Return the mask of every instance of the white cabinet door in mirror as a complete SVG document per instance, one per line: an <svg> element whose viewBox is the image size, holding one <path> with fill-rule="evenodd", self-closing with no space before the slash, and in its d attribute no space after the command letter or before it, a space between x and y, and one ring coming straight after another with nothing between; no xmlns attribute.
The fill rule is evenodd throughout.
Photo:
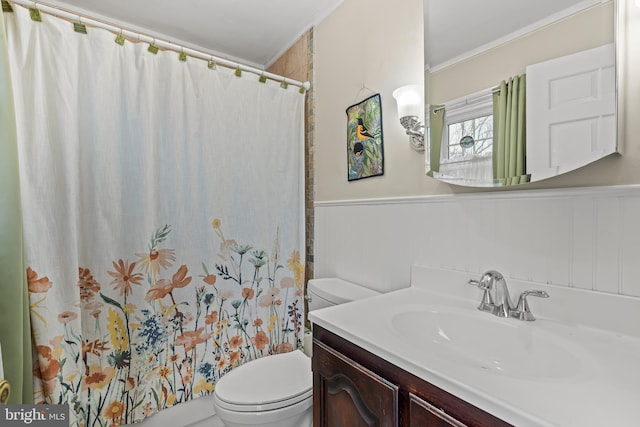
<svg viewBox="0 0 640 427"><path fill-rule="evenodd" d="M616 131L616 99L615 44L610 44L533 65L526 67L527 83L527 160L527 170L531 175L531 181L536 181L557 175L578 168L615 152L617 148Z"/></svg>

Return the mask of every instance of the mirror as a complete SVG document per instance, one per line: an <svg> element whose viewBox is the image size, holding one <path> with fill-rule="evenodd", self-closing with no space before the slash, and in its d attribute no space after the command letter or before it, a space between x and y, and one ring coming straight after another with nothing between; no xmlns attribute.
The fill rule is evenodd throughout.
<svg viewBox="0 0 640 427"><path fill-rule="evenodd" d="M503 186L539 181L576 169L617 151L616 88L616 0L429 0L425 0L425 83L429 134L425 156L427 174L443 181L459 185L481 187Z"/></svg>

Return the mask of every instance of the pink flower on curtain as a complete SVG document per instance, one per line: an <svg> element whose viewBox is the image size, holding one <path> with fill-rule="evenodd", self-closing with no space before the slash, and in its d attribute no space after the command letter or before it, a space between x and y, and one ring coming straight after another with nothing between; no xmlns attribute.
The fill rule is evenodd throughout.
<svg viewBox="0 0 640 427"><path fill-rule="evenodd" d="M255 347L259 350L263 350L269 343L269 339L267 335L264 331L259 331L251 340Z"/></svg>
<svg viewBox="0 0 640 427"><path fill-rule="evenodd" d="M45 398L46 398L54 393L57 383L57 377L61 368L59 361L52 350L48 345L37 345L36 350L37 358L34 364L34 376L43 381L43 393Z"/></svg>
<svg viewBox="0 0 640 427"><path fill-rule="evenodd" d="M91 273L90 269L81 267L78 269L79 273L79 277L77 285L80 289L80 297L82 302L88 302L92 300L97 292L101 290L101 285L96 281Z"/></svg>
<svg viewBox="0 0 640 427"><path fill-rule="evenodd" d="M93 365L89 367L88 374L83 378L82 385L82 390L86 390L88 388L97 389L101 389L108 385L113 378L115 377L116 371L113 367L109 366L104 368L104 369L98 365Z"/></svg>
<svg viewBox="0 0 640 427"><path fill-rule="evenodd" d="M170 282L165 279L160 279L152 288L148 290L145 299L149 302L156 299L160 299L166 296L176 288L182 288L186 286L191 282L192 278L191 276L187 277L188 269L186 265L181 265L176 273L172 276L172 281Z"/></svg>
<svg viewBox="0 0 640 427"><path fill-rule="evenodd" d="M57 318L60 323L66 324L74 320L78 317L76 313L70 311L66 311L59 314L58 314Z"/></svg>
<svg viewBox="0 0 640 427"><path fill-rule="evenodd" d="M283 342L285 343L282 343L277 346L276 353L280 354L281 353L285 353L293 351L294 349L292 344L288 342Z"/></svg>
<svg viewBox="0 0 640 427"><path fill-rule="evenodd" d="M218 312L216 311L214 311L210 313L205 315L205 324L214 324L216 321L217 323Z"/></svg>
<svg viewBox="0 0 640 427"><path fill-rule="evenodd" d="M280 286L282 289L293 288L295 285L295 280L291 277L283 277L280 282Z"/></svg>
<svg viewBox="0 0 640 427"><path fill-rule="evenodd" d="M30 267L28 267L27 270L28 292L33 293L46 293L52 286L51 282L47 276L41 277L43 278L38 278L38 274Z"/></svg>
<svg viewBox="0 0 640 427"><path fill-rule="evenodd" d="M278 288L271 288L266 291L264 295L261 296L258 300L258 305L261 307L268 307L272 304L273 304L276 296L280 293L280 289Z"/></svg>
<svg viewBox="0 0 640 427"><path fill-rule="evenodd" d="M213 334L214 332L204 333L204 327L200 327L195 331L186 331L175 339L174 344L177 346L184 346L187 352L194 348L197 345L206 342Z"/></svg>
<svg viewBox="0 0 640 427"><path fill-rule="evenodd" d="M134 262L130 264L120 259L117 264L113 261L113 265L116 271L108 271L108 274L115 278L109 284L115 284L114 288L119 291L120 296L133 294L131 284L139 285L143 278L142 274L133 272L137 263Z"/></svg>
<svg viewBox="0 0 640 427"><path fill-rule="evenodd" d="M242 337L239 335L234 335L236 336L232 336L229 340L229 345L230 349L235 350L239 348L242 345L243 341Z"/></svg>
<svg viewBox="0 0 640 427"><path fill-rule="evenodd" d="M203 281L209 285L214 285L217 279L217 276L213 274L209 274L203 278Z"/></svg>

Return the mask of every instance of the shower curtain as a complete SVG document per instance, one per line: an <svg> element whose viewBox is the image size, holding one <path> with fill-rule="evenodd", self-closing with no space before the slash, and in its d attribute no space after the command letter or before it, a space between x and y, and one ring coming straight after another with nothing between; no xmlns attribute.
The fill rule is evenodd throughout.
<svg viewBox="0 0 640 427"><path fill-rule="evenodd" d="M26 268L34 349L35 402L69 403L72 426L109 426L136 422L162 409L210 393L219 378L233 368L261 356L290 351L301 345L303 270L303 94L249 74L238 76L226 68L209 69L206 62L165 51L152 54L144 43L114 43L115 34L89 27L88 34L74 33L72 23L44 14L41 22L32 21L27 10L14 5L14 13L5 13L16 112Z"/></svg>

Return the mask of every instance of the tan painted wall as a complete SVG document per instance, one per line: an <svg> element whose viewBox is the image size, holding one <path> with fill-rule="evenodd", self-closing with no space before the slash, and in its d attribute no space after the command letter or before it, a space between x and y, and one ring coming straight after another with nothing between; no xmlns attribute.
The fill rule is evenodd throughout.
<svg viewBox="0 0 640 427"><path fill-rule="evenodd" d="M281 56L268 68L268 71L282 76L303 82L308 80L311 75L311 65L309 62L312 31L309 31L304 34Z"/></svg>
<svg viewBox="0 0 640 427"><path fill-rule="evenodd" d="M423 37L422 0L404 0L402 9L392 2L382 0L347 0L315 29L315 69L316 109L315 138L316 144L315 167L316 201L373 198L482 191L441 183L425 176L423 155L412 150L398 121L392 91L400 85L423 82ZM640 45L640 9L635 6L633 0L620 0L622 13L622 26L620 68L623 78L620 82L619 103L623 125L620 130L619 143L624 149L624 155L614 155L565 175L512 189L633 184L640 184L640 78L634 77L640 75L640 55L634 54ZM381 94L383 105L383 122L385 153L385 176L347 182L346 149L346 107L358 101L357 96L363 85Z"/></svg>
<svg viewBox="0 0 640 427"><path fill-rule="evenodd" d="M397 117L396 103L392 96L393 90L407 84L423 84L423 0L403 0L401 8L398 2L385 0L345 0L336 10L314 29L315 147L315 200L319 201L416 194L416 184L422 192L424 161L423 154L412 150ZM346 108L374 93L381 94L382 105L384 150L384 176L347 182L347 131Z"/></svg>

